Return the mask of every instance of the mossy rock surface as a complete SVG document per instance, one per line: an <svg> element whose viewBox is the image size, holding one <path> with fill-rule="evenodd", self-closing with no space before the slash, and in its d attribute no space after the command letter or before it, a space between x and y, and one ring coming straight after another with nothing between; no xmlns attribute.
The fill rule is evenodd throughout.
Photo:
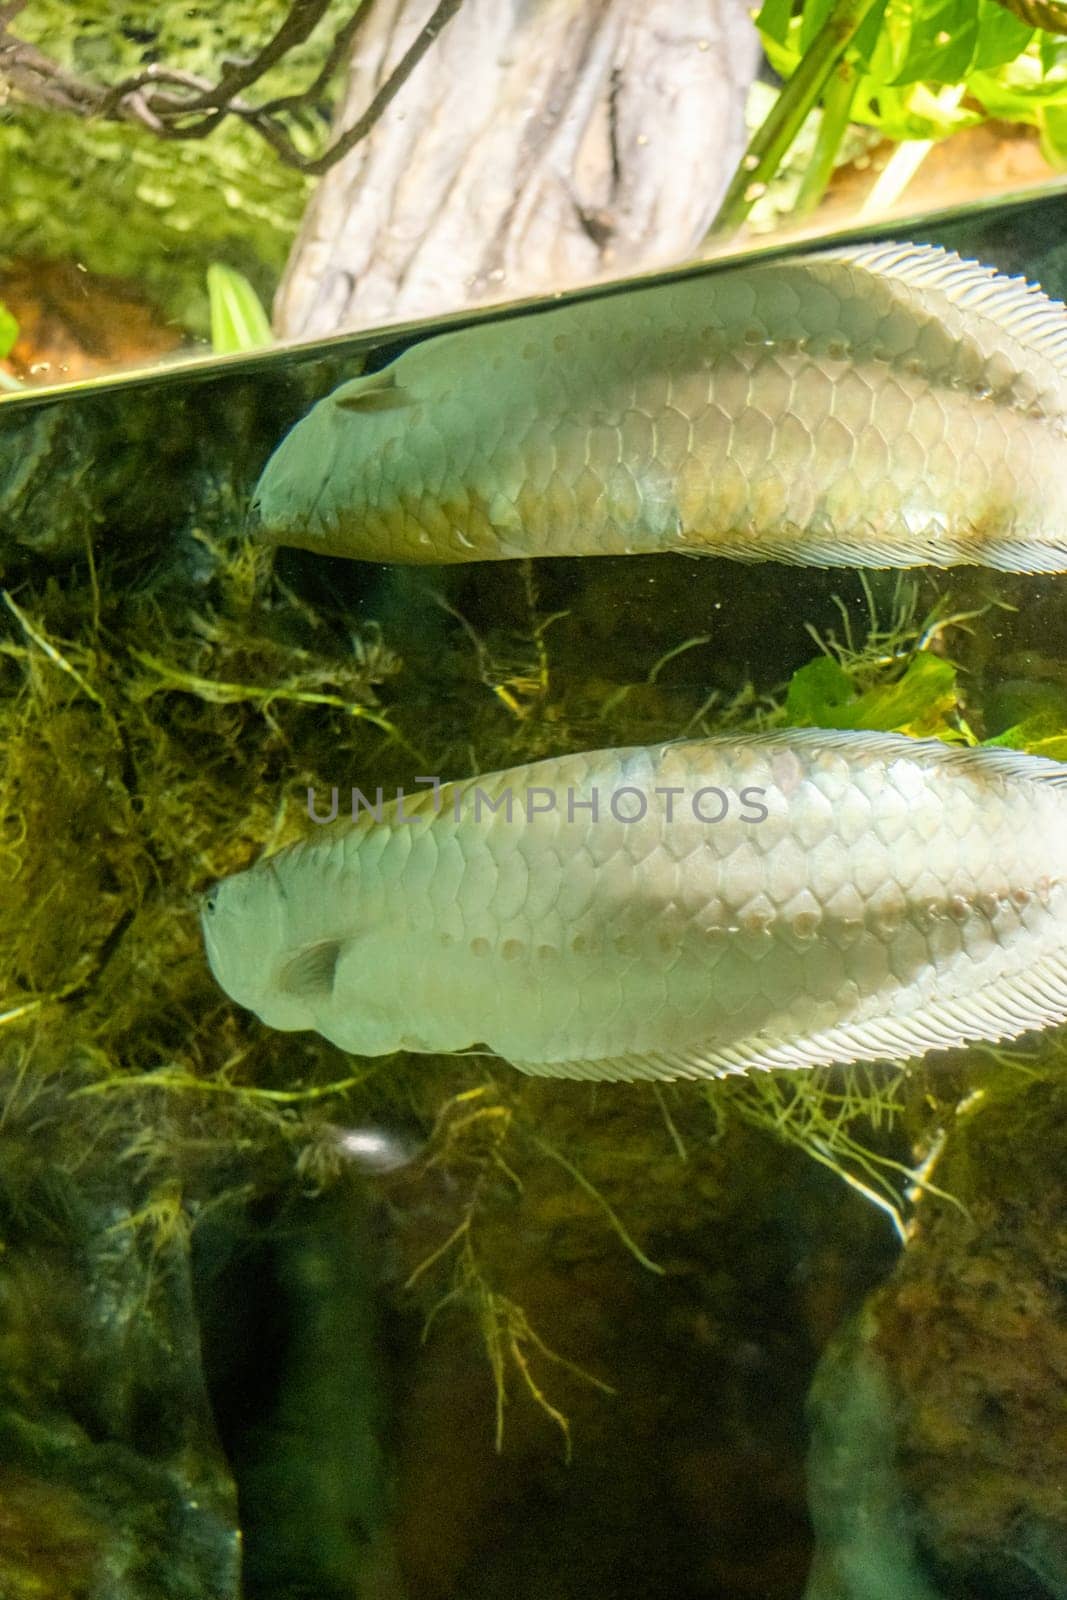
<svg viewBox="0 0 1067 1600"><path fill-rule="evenodd" d="M35 256L79 261L92 272L130 278L144 287L169 319L203 338L209 330L205 269L216 259L246 274L268 305L311 188L307 178L279 162L269 147L233 118L203 140L163 141L149 131L126 123L83 122L11 101L0 110L0 150L4 165L4 253L9 257ZM281 0L226 0L225 4L161 7L138 0L81 0L74 13L60 0L34 0L12 24L12 31L78 76L98 84L114 84L158 62L216 81L225 57L247 58L261 48L288 12ZM300 90L316 76L331 36L329 21L265 79L256 91L263 99ZM328 130L329 100L308 109L305 138L318 139Z"/></svg>
<svg viewBox="0 0 1067 1600"><path fill-rule="evenodd" d="M349 364L342 361L297 361L262 378L220 375L89 390L63 400L0 405L0 566L9 573L37 560L52 568L83 560L91 542L105 545L108 554L141 558L150 554L163 566L188 564L187 581L193 586L209 564L188 543L194 529L226 527L239 537L250 489L277 439Z"/></svg>

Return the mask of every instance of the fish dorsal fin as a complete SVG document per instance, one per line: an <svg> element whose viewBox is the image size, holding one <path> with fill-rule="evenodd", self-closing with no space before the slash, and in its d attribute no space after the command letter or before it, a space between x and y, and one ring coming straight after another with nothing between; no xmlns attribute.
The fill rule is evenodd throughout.
<svg viewBox="0 0 1067 1600"><path fill-rule="evenodd" d="M331 397L333 405L341 410L365 414L404 408L412 403L410 394L398 381L395 372L390 366L378 372L354 380L340 387Z"/></svg>
<svg viewBox="0 0 1067 1600"><path fill-rule="evenodd" d="M854 757L859 754L887 759L916 759L928 766L942 767L980 778L993 775L1012 780L1020 780L1058 787L1067 787L1067 764L1007 747L954 745L935 738L921 739L895 732L805 727L773 730L740 736L736 734L718 734L706 739L673 741L673 744L692 744L704 747L742 743L746 748L781 745L793 750L808 745Z"/></svg>
<svg viewBox="0 0 1067 1600"><path fill-rule="evenodd" d="M593 1081L653 1081L718 1078L758 1070L792 1070L879 1060L890 1061L917 1058L930 1051L958 1048L974 1042L1004 1040L1067 1021L1067 953L1058 952L981 991L923 1005L911 1015L885 1015L792 1039L777 1039L765 1033L753 1034L725 1047L674 1052L633 1053L614 1057L553 1062L526 1062L507 1058L526 1074Z"/></svg>
<svg viewBox="0 0 1067 1600"><path fill-rule="evenodd" d="M332 994L341 945L338 940L326 940L307 946L301 950L286 963L277 980L277 989L288 996L304 1000L328 998Z"/></svg>
<svg viewBox="0 0 1067 1600"><path fill-rule="evenodd" d="M1067 379L1067 308L1022 277L1008 277L983 264L961 258L957 253L937 246L890 242L819 253L810 259L838 262L943 298L962 313L988 318L1005 334L1049 361Z"/></svg>

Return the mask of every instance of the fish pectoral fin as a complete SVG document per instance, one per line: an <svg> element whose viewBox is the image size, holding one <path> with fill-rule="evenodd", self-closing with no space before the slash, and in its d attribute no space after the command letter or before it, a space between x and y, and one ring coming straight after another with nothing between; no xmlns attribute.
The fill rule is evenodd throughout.
<svg viewBox="0 0 1067 1600"><path fill-rule="evenodd" d="M333 397L333 404L339 409L359 413L370 413L401 409L414 403L410 392L398 383L395 373L387 368L366 377L354 380L337 391Z"/></svg>
<svg viewBox="0 0 1067 1600"><path fill-rule="evenodd" d="M280 972L276 986L281 993L294 998L308 1000L327 998L332 995L337 966L342 947L339 940L326 940L307 946L287 962Z"/></svg>

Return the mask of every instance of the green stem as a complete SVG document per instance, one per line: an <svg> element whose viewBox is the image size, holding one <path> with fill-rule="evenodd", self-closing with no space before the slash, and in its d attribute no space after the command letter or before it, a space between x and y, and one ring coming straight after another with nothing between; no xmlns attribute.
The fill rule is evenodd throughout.
<svg viewBox="0 0 1067 1600"><path fill-rule="evenodd" d="M821 96L836 65L878 0L838 0L751 142L730 184L708 235L709 239L732 233L738 228L777 171L781 161L810 112Z"/></svg>
<svg viewBox="0 0 1067 1600"><path fill-rule="evenodd" d="M848 62L841 62L832 76L823 99L822 115L811 159L803 178L793 211L793 217L805 216L817 206L826 191L843 138L847 129L858 84L858 73Z"/></svg>

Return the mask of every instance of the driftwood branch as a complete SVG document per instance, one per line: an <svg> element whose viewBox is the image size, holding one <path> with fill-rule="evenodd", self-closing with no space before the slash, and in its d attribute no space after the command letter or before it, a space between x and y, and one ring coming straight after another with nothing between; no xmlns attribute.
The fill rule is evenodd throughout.
<svg viewBox="0 0 1067 1600"><path fill-rule="evenodd" d="M414 319L465 306L549 292L681 261L697 249L744 148L744 105L760 56L748 0L468 0L416 70L410 115L388 115L316 184L274 306L275 331L283 338L315 339L347 329ZM359 130L424 35L440 25L436 0L376 0L374 15L352 53L334 126Z"/></svg>
<svg viewBox="0 0 1067 1600"><path fill-rule="evenodd" d="M1062 0L997 0L998 4L1032 27L1041 29L1060 35L1067 34L1067 4Z"/></svg>
<svg viewBox="0 0 1067 1600"><path fill-rule="evenodd" d="M10 24L23 8L26 0L12 0L0 9L0 83L26 102L86 119L132 122L167 140L205 139L226 117L236 117L268 143L283 163L309 175L322 175L369 134L419 62L460 7L462 0L441 0L361 114L318 155L304 155L293 142L285 120L313 107L336 71L349 60L356 39L373 12L374 0L364 0L335 34L320 72L305 90L256 105L242 97L294 48L305 41L326 13L332 0L295 0L275 33L255 55L245 60L224 60L217 83L177 68L155 63L109 87L81 79L10 31Z"/></svg>

